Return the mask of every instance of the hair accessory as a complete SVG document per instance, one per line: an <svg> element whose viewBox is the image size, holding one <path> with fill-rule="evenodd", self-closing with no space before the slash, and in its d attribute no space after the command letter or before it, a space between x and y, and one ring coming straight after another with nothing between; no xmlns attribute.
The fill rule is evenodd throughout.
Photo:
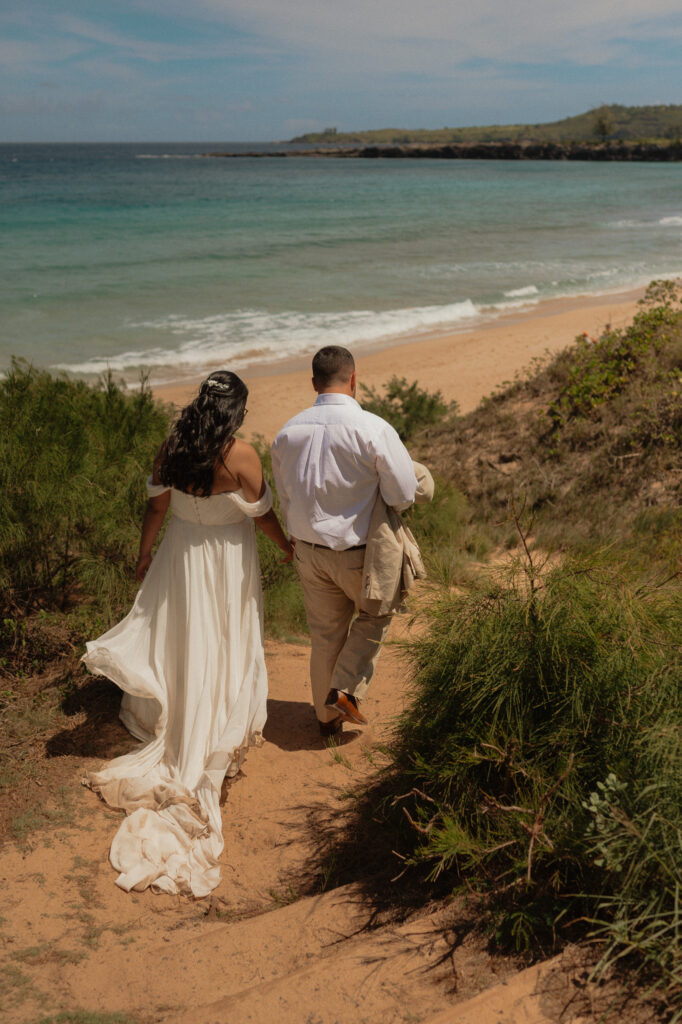
<svg viewBox="0 0 682 1024"><path fill-rule="evenodd" d="M210 378L206 382L206 388L212 387L219 390L228 392L232 390L232 386L229 384Z"/></svg>

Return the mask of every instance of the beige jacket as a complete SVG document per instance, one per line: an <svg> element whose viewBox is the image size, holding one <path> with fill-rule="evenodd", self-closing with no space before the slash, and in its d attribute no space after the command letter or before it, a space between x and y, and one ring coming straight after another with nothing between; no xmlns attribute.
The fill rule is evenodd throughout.
<svg viewBox="0 0 682 1024"><path fill-rule="evenodd" d="M368 601L367 610L376 615L390 614L398 609L416 579L425 578L426 574L418 546L411 532L396 511L386 505L379 492L373 511L369 528L364 562L361 607ZM418 484L415 499L415 503L427 503L433 499L434 483L430 471L424 466L414 461L414 466Z"/></svg>

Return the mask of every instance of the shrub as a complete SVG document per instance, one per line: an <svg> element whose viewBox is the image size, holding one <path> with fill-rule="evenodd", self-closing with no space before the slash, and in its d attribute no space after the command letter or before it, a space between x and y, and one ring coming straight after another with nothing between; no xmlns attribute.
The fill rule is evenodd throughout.
<svg viewBox="0 0 682 1024"><path fill-rule="evenodd" d="M673 281L653 281L642 302L648 308L637 314L627 328L620 330L607 330L596 342L584 336L577 339L574 347L557 359L557 367L549 370L550 375L559 376L558 365L564 366L565 377L559 392L546 411L553 429L558 432L568 421L586 416L627 389L648 353L652 350L657 353L665 347L680 322L680 311L677 305L680 289ZM677 379L677 366L674 359L670 373Z"/></svg>
<svg viewBox="0 0 682 1024"><path fill-rule="evenodd" d="M108 610L119 609L128 601L135 586L130 557L136 546L145 498L144 479L167 428L168 414L144 385L132 395L121 390L109 376L95 388L41 371L16 360L0 385L0 577L2 614L25 614L37 608L63 609L76 599L89 598Z"/></svg>
<svg viewBox="0 0 682 1024"><path fill-rule="evenodd" d="M601 918L601 931L618 950L637 947L654 962L668 989L682 992L682 952L676 938L682 925L679 897L682 878L682 649L678 632L682 602L673 582L659 587L641 586L601 559L586 563L571 561L540 575L531 563L474 581L462 594L445 593L429 612L427 633L407 647L415 671L413 703L402 718L393 749L391 789L404 816L403 849L411 864L426 864L430 874L506 895L498 931L520 945L539 942L542 929L556 929L563 918L588 912Z"/></svg>
<svg viewBox="0 0 682 1024"><path fill-rule="evenodd" d="M374 388L361 384L362 404L364 409L384 418L395 428L403 442L408 441L423 428L455 415L457 411L457 402L446 403L440 391L430 393L422 388L415 382L408 384L406 378L399 378L394 375L385 386L385 391L383 396Z"/></svg>

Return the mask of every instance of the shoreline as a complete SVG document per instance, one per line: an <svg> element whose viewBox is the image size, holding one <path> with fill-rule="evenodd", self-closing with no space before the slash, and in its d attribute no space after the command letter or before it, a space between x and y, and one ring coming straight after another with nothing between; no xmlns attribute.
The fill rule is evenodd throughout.
<svg viewBox="0 0 682 1024"><path fill-rule="evenodd" d="M608 295L549 300L527 309L506 312L496 319L470 328L436 332L352 347L358 369L358 382L379 389L393 376L404 377L429 391L440 390L446 401L456 400L462 413L470 411L486 396L547 353L553 354L568 346L583 332L597 338L607 326L621 327L630 322L645 291L644 287L634 290ZM286 420L315 401L310 376L311 352L273 365L254 364L237 370L249 387L248 416L244 426L244 434L248 439L260 435L270 442ZM151 387L154 396L179 408L191 401L206 373Z"/></svg>

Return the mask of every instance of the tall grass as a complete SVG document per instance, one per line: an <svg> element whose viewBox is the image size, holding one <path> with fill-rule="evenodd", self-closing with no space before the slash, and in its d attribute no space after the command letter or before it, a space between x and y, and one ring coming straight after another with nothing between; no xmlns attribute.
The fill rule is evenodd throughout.
<svg viewBox="0 0 682 1024"><path fill-rule="evenodd" d="M585 915L601 922L594 926L609 945L610 957L637 952L672 998L682 995L682 905L682 647L679 629L682 601L676 581L645 587L604 557L586 561L567 559L561 566L539 572L530 560L474 580L462 594L444 593L430 610L428 632L407 649L414 669L414 693L394 744L391 789L403 820L403 854L412 865L425 865L429 879L444 877L498 895L498 935L521 947L535 945L564 922Z"/></svg>

